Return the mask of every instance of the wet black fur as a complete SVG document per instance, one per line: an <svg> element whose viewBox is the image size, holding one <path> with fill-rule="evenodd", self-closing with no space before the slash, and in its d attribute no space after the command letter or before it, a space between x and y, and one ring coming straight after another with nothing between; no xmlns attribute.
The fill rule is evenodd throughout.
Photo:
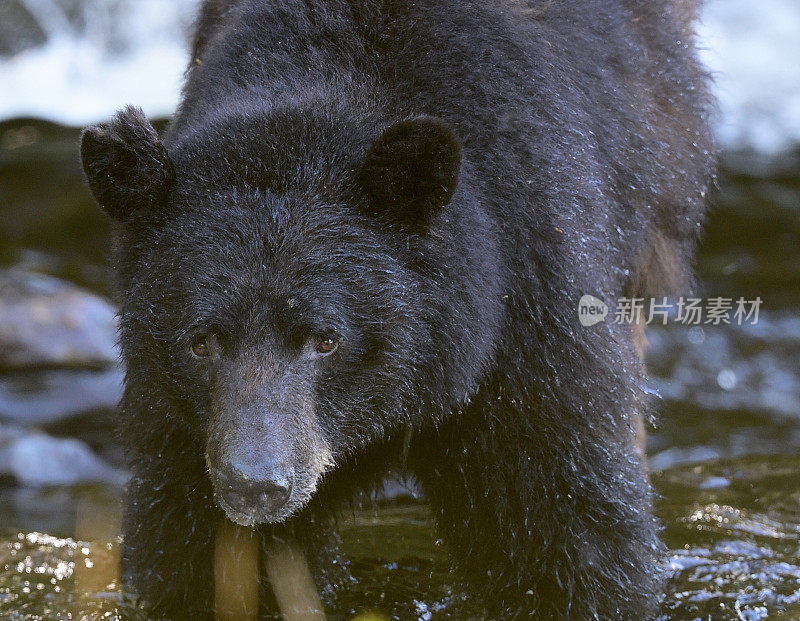
<svg viewBox="0 0 800 621"><path fill-rule="evenodd" d="M203 457L210 385L186 358L194 333L210 325L225 332L231 347L257 349L266 333L279 340L322 326L338 330L344 343L318 384L316 411L337 462L305 509L282 525L262 528L265 547L273 533L300 541L326 593L345 578L330 527L341 504L400 465L419 480L470 599L491 618L645 619L654 612L661 582L661 553L648 485L633 443L632 421L647 409L630 327L603 323L587 329L578 324L577 301L586 292L611 301L629 291L656 236L676 252L673 261L686 266L694 246L712 166L705 78L695 58L688 3L665 0L566 0L487 2L424 0L209 0L203 5L182 105L162 142L157 142L134 109L84 136L84 166L98 201L118 220L116 252L127 381L121 425L134 475L126 505L123 552L126 580L163 615L199 618L212 608L212 541L221 512L216 508ZM371 173L367 153L388 127L420 116L438 119L439 135L422 170L436 182L405 185L393 168Z"/></svg>

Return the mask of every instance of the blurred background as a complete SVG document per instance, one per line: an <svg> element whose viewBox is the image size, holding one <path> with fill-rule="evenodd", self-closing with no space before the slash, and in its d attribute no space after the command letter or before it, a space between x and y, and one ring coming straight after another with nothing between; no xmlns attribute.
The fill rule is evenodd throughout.
<svg viewBox="0 0 800 621"><path fill-rule="evenodd" d="M81 125L109 118L124 103L139 104L161 129L177 103L195 0L0 0L0 618L100 618L122 610L114 566L119 496L127 476L111 425L120 385L108 264L108 226L83 185L76 148ZM720 149L720 175L698 259L699 296L762 299L758 324L651 327L648 359L653 393L659 395L659 424L649 435L648 457L670 554L671 583L662 608L662 619L800 619L800 37L799 0L708 0L700 17L701 56L714 77L720 107L714 126ZM469 618L460 595L450 590L445 561L412 482L391 482L377 501L353 512L342 533L358 582L340 604L343 617L371 609L396 618Z"/></svg>

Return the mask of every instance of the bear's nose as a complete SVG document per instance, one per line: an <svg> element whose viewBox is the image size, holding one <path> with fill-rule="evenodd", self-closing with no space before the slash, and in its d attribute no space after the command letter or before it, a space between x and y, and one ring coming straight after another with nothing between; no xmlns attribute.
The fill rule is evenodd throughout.
<svg viewBox="0 0 800 621"><path fill-rule="evenodd" d="M217 493L221 496L225 503L236 510L248 513L255 512L265 515L277 513L289 501L292 485L288 478L277 473L271 473L267 475L263 473L253 474L249 469L234 462L227 464L220 469L215 469Z"/></svg>

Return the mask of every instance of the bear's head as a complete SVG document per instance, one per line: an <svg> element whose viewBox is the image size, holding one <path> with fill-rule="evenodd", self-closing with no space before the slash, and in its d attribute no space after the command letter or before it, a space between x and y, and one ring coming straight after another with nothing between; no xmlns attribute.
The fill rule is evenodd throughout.
<svg viewBox="0 0 800 621"><path fill-rule="evenodd" d="M454 129L439 119L422 116L388 124L383 130L343 129L330 120L292 111L223 116L162 141L140 110L128 107L108 123L85 130L80 150L87 180L97 201L115 222L117 275L121 299L121 341L127 368L127 399L165 435L176 425L189 430L194 442L188 449L207 464L217 502L234 522L249 524L281 521L307 503L327 470L365 446L422 424L420 411L445 413L471 393L492 348L490 330L496 292L483 278L495 268L481 248L488 237L478 209L446 210L449 203L468 203L468 195L456 200L461 153ZM481 231L473 241L464 243L471 231Z"/></svg>

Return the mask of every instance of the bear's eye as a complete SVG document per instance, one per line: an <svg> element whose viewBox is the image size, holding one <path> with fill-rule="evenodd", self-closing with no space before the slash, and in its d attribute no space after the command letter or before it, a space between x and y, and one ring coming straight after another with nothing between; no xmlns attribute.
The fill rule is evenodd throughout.
<svg viewBox="0 0 800 621"><path fill-rule="evenodd" d="M193 354L197 357L207 357L210 353L207 343L203 340L198 340L193 343L191 348Z"/></svg>
<svg viewBox="0 0 800 621"><path fill-rule="evenodd" d="M338 342L330 337L326 337L318 342L316 346L316 353L323 355L327 355L333 353L338 347Z"/></svg>
<svg viewBox="0 0 800 621"><path fill-rule="evenodd" d="M197 358L209 358L216 350L216 336L212 333L199 335L192 343L191 350L192 355Z"/></svg>

